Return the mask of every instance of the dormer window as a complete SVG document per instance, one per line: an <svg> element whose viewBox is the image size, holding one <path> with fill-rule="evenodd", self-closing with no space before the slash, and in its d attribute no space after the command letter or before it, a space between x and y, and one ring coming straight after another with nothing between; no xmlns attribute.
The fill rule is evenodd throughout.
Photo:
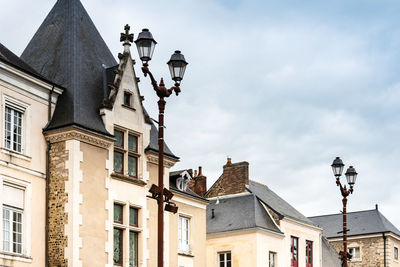
<svg viewBox="0 0 400 267"><path fill-rule="evenodd" d="M114 146L114 172L121 174L130 176L138 179L138 162L140 155L139 156L138 144L139 136L132 132L120 129L115 129L114 132L115 139Z"/></svg>
<svg viewBox="0 0 400 267"><path fill-rule="evenodd" d="M177 188L181 191L186 191L187 186L191 179L190 175L187 171L183 171L185 172L181 173L181 177L180 177L176 179L176 184Z"/></svg>
<svg viewBox="0 0 400 267"><path fill-rule="evenodd" d="M131 107L132 107L132 94L129 92L125 91L124 94L124 103L123 101L124 106Z"/></svg>

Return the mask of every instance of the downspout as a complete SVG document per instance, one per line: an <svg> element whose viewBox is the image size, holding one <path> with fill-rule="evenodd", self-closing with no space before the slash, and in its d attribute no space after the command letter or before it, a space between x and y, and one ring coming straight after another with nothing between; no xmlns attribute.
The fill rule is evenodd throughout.
<svg viewBox="0 0 400 267"><path fill-rule="evenodd" d="M49 235L49 213L48 209L49 203L49 186L50 172L49 168L50 158L50 153L51 143L47 140L46 159L46 193L45 206L46 204L45 211L45 266L48 267L49 265L49 243L48 239ZM55 86L53 85L52 89L49 94L48 105L48 123L50 122L51 116L51 110L52 102L51 102L53 91L54 93Z"/></svg>
<svg viewBox="0 0 400 267"><path fill-rule="evenodd" d="M386 267L386 241L387 237L386 237L385 233L382 233L383 240L384 244L384 267Z"/></svg>

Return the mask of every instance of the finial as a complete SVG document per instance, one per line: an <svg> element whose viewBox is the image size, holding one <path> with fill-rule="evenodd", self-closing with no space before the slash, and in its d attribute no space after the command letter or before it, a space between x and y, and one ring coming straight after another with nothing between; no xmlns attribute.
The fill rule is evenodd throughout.
<svg viewBox="0 0 400 267"><path fill-rule="evenodd" d="M134 35L129 33L130 29L130 27L127 23L124 28L125 29L125 33L121 33L120 41L125 43L122 44L125 45L131 45L132 41L133 43Z"/></svg>

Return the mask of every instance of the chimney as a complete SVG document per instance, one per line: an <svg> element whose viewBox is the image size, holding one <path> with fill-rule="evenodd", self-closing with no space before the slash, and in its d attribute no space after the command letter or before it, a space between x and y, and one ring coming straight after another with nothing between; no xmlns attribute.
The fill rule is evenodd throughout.
<svg viewBox="0 0 400 267"><path fill-rule="evenodd" d="M188 185L188 187L198 195L202 197L204 196L207 190L207 177L203 175L202 171L202 167L201 166L198 168L198 172L196 169L194 172L195 173L192 180Z"/></svg>
<svg viewBox="0 0 400 267"><path fill-rule="evenodd" d="M249 183L249 163L245 161L236 163L232 163L231 157L228 157L226 165L223 166L223 172L221 176L217 181L212 187L212 189L208 192L207 197L208 198L226 195L236 194L246 192L246 187Z"/></svg>

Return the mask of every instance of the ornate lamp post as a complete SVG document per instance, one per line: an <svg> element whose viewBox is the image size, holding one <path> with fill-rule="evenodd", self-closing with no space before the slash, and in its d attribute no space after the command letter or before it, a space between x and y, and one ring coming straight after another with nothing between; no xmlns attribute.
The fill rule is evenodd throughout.
<svg viewBox="0 0 400 267"><path fill-rule="evenodd" d="M163 179L164 171L164 113L166 102L164 98L169 97L174 91L177 95L181 92L180 87L180 83L183 78L187 63L180 51L175 51L175 52L167 63L170 69L171 77L175 82L174 86L169 89L166 88L162 77L158 86L157 82L149 69L148 61L151 61L155 46L157 43L148 29L143 29L135 42L138 50L139 56L143 63L142 70L145 77L149 75L154 90L159 98L158 105L159 110L158 133L158 145L159 149L158 156L158 185L153 184L149 191L152 195L152 198L156 199L158 203L158 240L157 263L157 267L163 267L164 235L164 202L168 203L165 208L168 211L176 213L177 209L176 205L170 201L173 195L168 189L164 188L164 183Z"/></svg>
<svg viewBox="0 0 400 267"><path fill-rule="evenodd" d="M353 187L355 183L357 177L357 173L352 165L347 170L345 174L348 183L350 188L348 190L345 184L343 187L340 181L340 177L342 174L344 165L342 161L339 157L336 157L331 166L334 174L336 178L336 185L340 187L340 190L343 197L342 201L343 205L343 249L340 253L342 261L342 266L347 267L348 265L348 259L350 259L352 255L347 252L347 216L346 211L347 201L347 197L354 192Z"/></svg>

